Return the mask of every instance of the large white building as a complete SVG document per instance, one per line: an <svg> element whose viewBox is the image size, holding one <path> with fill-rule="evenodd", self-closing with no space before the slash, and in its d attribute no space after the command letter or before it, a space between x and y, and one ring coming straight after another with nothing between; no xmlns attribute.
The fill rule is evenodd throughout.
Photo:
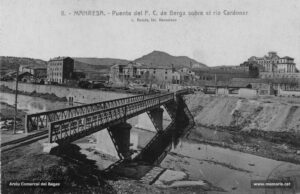
<svg viewBox="0 0 300 194"><path fill-rule="evenodd" d="M276 52L269 52L268 55L267 55L263 57L257 57L253 56L248 59L249 62L255 62L263 66L264 70L264 72L268 72L285 73L295 73L296 71L296 66L293 58L287 56L283 57L279 57Z"/></svg>

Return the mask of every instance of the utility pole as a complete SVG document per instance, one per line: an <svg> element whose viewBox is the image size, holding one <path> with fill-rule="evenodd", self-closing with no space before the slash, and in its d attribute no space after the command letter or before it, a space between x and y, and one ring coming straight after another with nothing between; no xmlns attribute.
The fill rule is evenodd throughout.
<svg viewBox="0 0 300 194"><path fill-rule="evenodd" d="M217 84L217 76L215 72L215 87Z"/></svg>
<svg viewBox="0 0 300 194"><path fill-rule="evenodd" d="M149 92L148 92L150 95L152 88L153 74L152 76L151 74L150 79Z"/></svg>
<svg viewBox="0 0 300 194"><path fill-rule="evenodd" d="M13 134L17 133L16 132L16 126L17 122L16 124L17 114L17 102L18 88L18 83L19 69L19 65L17 65L17 71L16 78L16 82L15 97L15 108L14 123Z"/></svg>

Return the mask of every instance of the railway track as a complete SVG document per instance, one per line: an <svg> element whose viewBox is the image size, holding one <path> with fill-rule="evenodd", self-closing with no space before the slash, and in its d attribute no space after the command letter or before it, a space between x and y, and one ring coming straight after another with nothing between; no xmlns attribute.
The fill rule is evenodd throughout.
<svg viewBox="0 0 300 194"><path fill-rule="evenodd" d="M31 143L35 142L42 139L48 138L48 132L47 130L36 133L26 136L27 137L20 138L10 141L3 143L1 143L1 152L5 152L21 146L30 144Z"/></svg>

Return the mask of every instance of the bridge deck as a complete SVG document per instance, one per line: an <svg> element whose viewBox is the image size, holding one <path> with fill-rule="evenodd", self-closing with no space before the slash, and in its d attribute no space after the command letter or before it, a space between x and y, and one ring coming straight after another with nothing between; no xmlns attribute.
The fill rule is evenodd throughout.
<svg viewBox="0 0 300 194"><path fill-rule="evenodd" d="M70 142L91 134L101 130L102 129L121 122L124 122L128 119L155 108L159 107L164 104L174 100L174 92L169 94L155 96L151 98L147 98L143 100L127 103L125 103L122 105L101 110L89 113L68 118L62 120L58 120L50 123L49 134L49 143L55 142L60 143Z"/></svg>
<svg viewBox="0 0 300 194"><path fill-rule="evenodd" d="M49 111L38 113L26 115L25 124L25 132L27 133L35 130L46 129L47 125L51 122L70 118L81 115L105 109L119 106L125 104L140 101L142 100L151 98L160 94L149 94L147 95L141 95L123 98L116 99L83 105L71 107L60 109Z"/></svg>

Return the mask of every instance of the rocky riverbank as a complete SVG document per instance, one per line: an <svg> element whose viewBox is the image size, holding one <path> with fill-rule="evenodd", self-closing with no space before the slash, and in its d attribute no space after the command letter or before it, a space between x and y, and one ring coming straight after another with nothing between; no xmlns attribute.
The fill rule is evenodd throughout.
<svg viewBox="0 0 300 194"><path fill-rule="evenodd" d="M264 98L248 99L244 99L235 97L219 96L213 96L201 94L194 94L186 97L186 101L195 119L196 127L192 129L187 138L196 142L201 143L230 148L236 150L278 160L291 162L300 164L300 103L298 98L272 98L268 99Z"/></svg>

